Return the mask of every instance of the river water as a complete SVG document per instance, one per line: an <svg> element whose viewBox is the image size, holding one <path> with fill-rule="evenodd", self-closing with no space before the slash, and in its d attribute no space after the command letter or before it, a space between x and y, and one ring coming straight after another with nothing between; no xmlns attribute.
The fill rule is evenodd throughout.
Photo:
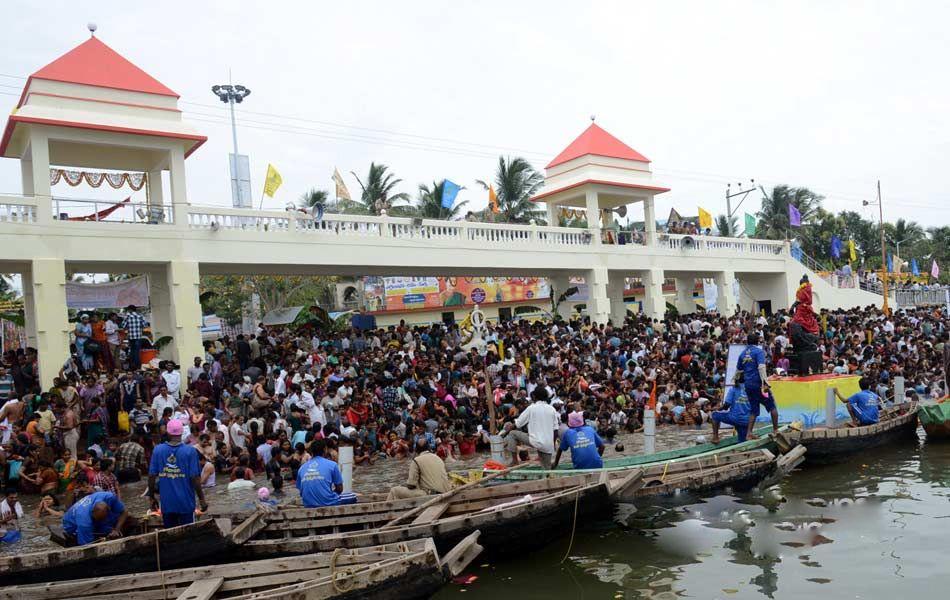
<svg viewBox="0 0 950 600"><path fill-rule="evenodd" d="M872 450L834 466L804 468L767 490L701 499L681 495L659 504L645 506L619 505L610 518L579 528L569 551L569 535L539 552L502 563L475 562L470 568L474 583L447 585L435 598L518 598L713 599L888 598L947 598L950 593L950 571L945 562L950 543L950 444L925 443L922 429L919 441Z"/></svg>

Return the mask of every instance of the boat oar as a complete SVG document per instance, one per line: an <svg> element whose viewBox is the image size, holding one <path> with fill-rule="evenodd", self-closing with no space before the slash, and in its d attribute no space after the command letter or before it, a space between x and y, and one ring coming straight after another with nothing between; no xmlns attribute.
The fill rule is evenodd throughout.
<svg viewBox="0 0 950 600"><path fill-rule="evenodd" d="M415 508L388 522L379 529L384 530L391 528L412 517L414 517L426 509L433 505L445 502L459 493L465 490L482 484L486 482L534 463L525 462L493 473L487 476L438 495Z"/></svg>

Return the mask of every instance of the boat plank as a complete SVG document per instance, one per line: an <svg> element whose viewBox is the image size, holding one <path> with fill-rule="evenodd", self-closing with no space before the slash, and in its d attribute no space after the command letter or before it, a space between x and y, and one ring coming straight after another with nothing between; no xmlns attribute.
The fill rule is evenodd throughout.
<svg viewBox="0 0 950 600"><path fill-rule="evenodd" d="M177 598L177 600L210 600L216 593L223 583L223 578L219 577L215 578L199 580L194 582L181 594Z"/></svg>

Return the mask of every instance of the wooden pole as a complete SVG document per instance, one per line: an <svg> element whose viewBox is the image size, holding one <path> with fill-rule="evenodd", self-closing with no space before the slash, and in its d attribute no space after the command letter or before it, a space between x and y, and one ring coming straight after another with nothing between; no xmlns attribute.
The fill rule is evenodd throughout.
<svg viewBox="0 0 950 600"><path fill-rule="evenodd" d="M485 388L486 392L486 397L488 405L488 412L490 421L489 426L489 431L492 436L497 435L497 428L495 414L495 410L491 380L487 370L487 365L483 370L485 378L486 384Z"/></svg>

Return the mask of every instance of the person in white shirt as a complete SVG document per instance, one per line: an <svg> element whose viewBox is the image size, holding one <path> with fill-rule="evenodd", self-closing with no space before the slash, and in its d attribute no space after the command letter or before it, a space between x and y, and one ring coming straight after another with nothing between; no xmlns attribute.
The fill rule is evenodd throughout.
<svg viewBox="0 0 950 600"><path fill-rule="evenodd" d="M187 373L188 383L192 384L197 381L200 375L204 371L202 367L202 358L196 356L193 361L193 366L188 368Z"/></svg>
<svg viewBox="0 0 950 600"><path fill-rule="evenodd" d="M4 536L8 530L19 530L18 520L23 518L24 514L22 506L18 500L18 495L15 489L8 491L6 497L0 504L0 537Z"/></svg>
<svg viewBox="0 0 950 600"><path fill-rule="evenodd" d="M177 400L180 396L181 380L181 375L179 371L175 370L175 364L169 360L166 364L166 371L162 372L162 377L165 383L169 395L173 397Z"/></svg>
<svg viewBox="0 0 950 600"><path fill-rule="evenodd" d="M244 428L244 419L243 415L238 415L233 420L228 428L231 442L233 446L242 450L246 449L246 438L248 435Z"/></svg>
<svg viewBox="0 0 950 600"><path fill-rule="evenodd" d="M324 410L322 406L316 403L315 399L310 391L311 387L308 382L301 393L298 405L307 413L311 427L316 423L320 423L321 429L326 424L327 418Z"/></svg>
<svg viewBox="0 0 950 600"><path fill-rule="evenodd" d="M506 448L512 455L512 464L518 464L519 460L517 448L519 443L527 443L538 451L540 461L543 469L550 469L553 463L554 447L554 442L560 422L559 414L548 402L547 392L541 387L537 387L532 395L534 402L517 417L514 424L507 423L503 435L506 439ZM526 425L528 429L528 434L517 429Z"/></svg>
<svg viewBox="0 0 950 600"><path fill-rule="evenodd" d="M154 397L151 406L153 414L154 420L157 424L161 418L166 408L170 407L174 411L178 406L178 401L168 393L167 388L162 387L158 395Z"/></svg>

